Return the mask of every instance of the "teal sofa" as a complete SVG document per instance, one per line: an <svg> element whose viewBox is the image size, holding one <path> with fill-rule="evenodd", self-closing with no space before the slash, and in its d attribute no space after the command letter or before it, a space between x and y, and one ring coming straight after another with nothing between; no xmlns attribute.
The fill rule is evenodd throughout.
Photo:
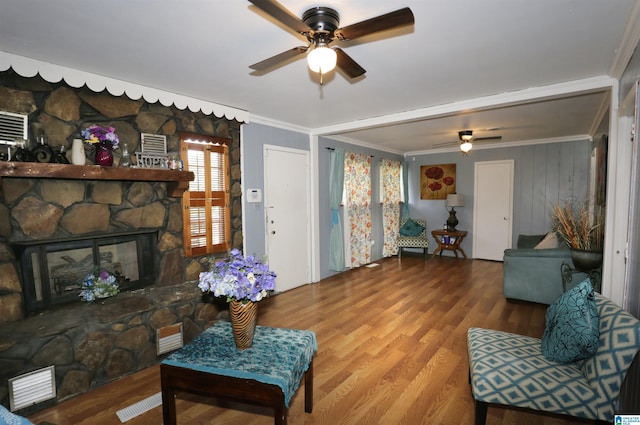
<svg viewBox="0 0 640 425"><path fill-rule="evenodd" d="M504 251L503 262L503 293L506 299L520 300L545 304L552 304L563 292L563 284L561 270L561 266L563 262L573 267L569 249L564 243L560 243L561 248L541 249L534 248L546 235L519 235L516 249L508 249ZM581 273L575 273L572 277L572 282L566 290L585 279L588 275Z"/></svg>

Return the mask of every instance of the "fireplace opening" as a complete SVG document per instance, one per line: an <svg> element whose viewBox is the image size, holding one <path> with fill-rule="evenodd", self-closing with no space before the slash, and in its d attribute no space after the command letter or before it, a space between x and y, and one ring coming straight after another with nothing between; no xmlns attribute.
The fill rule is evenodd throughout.
<svg viewBox="0 0 640 425"><path fill-rule="evenodd" d="M153 284L155 279L154 257L153 253L157 238L155 230L94 236L82 239L46 240L13 243L12 247L20 265L26 313L32 313L48 309L53 306L73 302L79 302L82 283L87 275L98 269L103 269L113 274L118 281L120 292L137 289Z"/></svg>

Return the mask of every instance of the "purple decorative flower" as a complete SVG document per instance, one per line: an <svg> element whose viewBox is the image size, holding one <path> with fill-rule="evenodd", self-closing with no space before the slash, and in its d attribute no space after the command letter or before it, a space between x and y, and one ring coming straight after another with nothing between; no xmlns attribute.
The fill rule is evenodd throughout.
<svg viewBox="0 0 640 425"><path fill-rule="evenodd" d="M102 269L87 275L82 282L82 290L79 295L83 301L90 302L100 298L104 298L116 295L119 291L119 286L116 277L106 270Z"/></svg>
<svg viewBox="0 0 640 425"><path fill-rule="evenodd" d="M268 266L251 256L244 257L238 249L232 249L228 258L216 262L211 271L200 273L198 288L203 292L211 292L215 297L226 296L228 303L232 300L257 302L267 296L269 292L274 290L276 274L269 270Z"/></svg>
<svg viewBox="0 0 640 425"><path fill-rule="evenodd" d="M89 143L108 143L112 145L112 149L117 149L119 145L119 137L115 132L115 128L111 127L105 128L97 125L93 125L81 131L82 137Z"/></svg>

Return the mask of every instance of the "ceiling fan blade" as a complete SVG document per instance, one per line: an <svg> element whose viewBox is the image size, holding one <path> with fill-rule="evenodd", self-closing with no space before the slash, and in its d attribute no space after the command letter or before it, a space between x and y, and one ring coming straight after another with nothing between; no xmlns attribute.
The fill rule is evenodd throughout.
<svg viewBox="0 0 640 425"><path fill-rule="evenodd" d="M435 144L430 147L432 148L436 148L453 146L457 146L462 142L458 141L452 141L448 142L444 142Z"/></svg>
<svg viewBox="0 0 640 425"><path fill-rule="evenodd" d="M334 31L334 35L340 40L351 40L374 33L399 27L414 24L414 16L410 8L407 7L373 18L338 29Z"/></svg>
<svg viewBox="0 0 640 425"><path fill-rule="evenodd" d="M264 71L286 61L304 53L308 50L308 46L299 46L281 53L269 58L262 61L249 66L252 69L259 71Z"/></svg>
<svg viewBox="0 0 640 425"><path fill-rule="evenodd" d="M472 139L472 142L479 141L484 141L497 140L501 140L502 138L502 136L489 136L485 137L477 137Z"/></svg>
<svg viewBox="0 0 640 425"><path fill-rule="evenodd" d="M351 78L355 78L361 76L367 71L363 68L340 48L335 47L334 49L337 54L337 67Z"/></svg>
<svg viewBox="0 0 640 425"><path fill-rule="evenodd" d="M301 34L306 34L312 32L311 28L299 18L292 13L285 7L275 0L248 0L253 4L260 9L285 25L286 26Z"/></svg>

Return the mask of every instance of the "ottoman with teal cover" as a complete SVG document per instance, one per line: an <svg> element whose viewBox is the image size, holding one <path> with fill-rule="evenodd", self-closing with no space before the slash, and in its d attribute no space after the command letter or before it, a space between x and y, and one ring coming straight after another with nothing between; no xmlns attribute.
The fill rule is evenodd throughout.
<svg viewBox="0 0 640 425"><path fill-rule="evenodd" d="M617 408L620 389L627 373L640 348L640 321L608 299L596 293L595 302L599 318L599 337L596 353L585 359L564 363L548 359L543 353L541 339L488 329L470 328L467 335L471 387L476 406L476 425L483 425L486 421L487 408L489 404L509 406L612 423Z"/></svg>
<svg viewBox="0 0 640 425"><path fill-rule="evenodd" d="M163 408L163 420L165 425L173 425L177 424L175 398L177 392L193 393L227 401L235 401L274 408L274 424L279 425L286 425L289 404L300 384L304 379L305 393L305 411L311 413L313 403L313 358L318 349L315 333L311 331L257 326L252 346L245 350L236 349L230 322L217 322L184 347L167 357L160 365Z"/></svg>

